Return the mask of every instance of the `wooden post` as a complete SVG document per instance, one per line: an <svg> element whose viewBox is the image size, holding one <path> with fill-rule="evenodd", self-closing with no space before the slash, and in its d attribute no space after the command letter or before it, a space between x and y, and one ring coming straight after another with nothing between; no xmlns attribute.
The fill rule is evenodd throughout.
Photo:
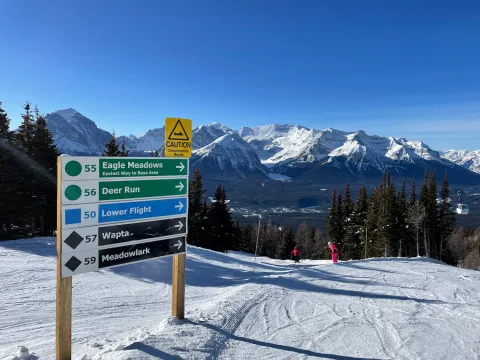
<svg viewBox="0 0 480 360"><path fill-rule="evenodd" d="M57 233L56 237L57 249L57 265L56 298L56 360L71 360L71 333L72 311L72 277L61 278L61 271L62 237L62 207L61 203L62 197L62 158L58 156L57 167Z"/></svg>
<svg viewBox="0 0 480 360"><path fill-rule="evenodd" d="M186 254L181 254L173 256L172 289L172 315L180 319L184 319L184 311L185 289L185 264Z"/></svg>

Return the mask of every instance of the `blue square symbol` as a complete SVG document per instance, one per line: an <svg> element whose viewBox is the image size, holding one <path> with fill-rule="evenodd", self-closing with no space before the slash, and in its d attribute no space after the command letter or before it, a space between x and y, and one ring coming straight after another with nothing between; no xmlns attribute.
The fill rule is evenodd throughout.
<svg viewBox="0 0 480 360"><path fill-rule="evenodd" d="M79 208L77 209L73 209L65 210L65 223L66 225L73 224L80 224L81 222L81 209Z"/></svg>

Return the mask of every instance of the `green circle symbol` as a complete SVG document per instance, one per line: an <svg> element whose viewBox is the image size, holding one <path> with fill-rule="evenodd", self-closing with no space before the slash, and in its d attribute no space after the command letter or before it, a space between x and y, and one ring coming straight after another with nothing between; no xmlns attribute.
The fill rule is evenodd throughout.
<svg viewBox="0 0 480 360"><path fill-rule="evenodd" d="M82 165L77 161L76 161L72 160L74 161L69 161L65 166L65 172L70 176L75 177L73 176L78 176L82 171Z"/></svg>
<svg viewBox="0 0 480 360"><path fill-rule="evenodd" d="M65 190L65 197L69 200L73 201L78 199L81 197L82 191L80 187L76 185L69 185Z"/></svg>

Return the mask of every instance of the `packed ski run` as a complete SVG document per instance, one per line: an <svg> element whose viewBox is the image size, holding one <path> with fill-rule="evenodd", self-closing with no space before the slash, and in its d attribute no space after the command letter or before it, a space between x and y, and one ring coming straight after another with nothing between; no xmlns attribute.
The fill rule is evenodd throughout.
<svg viewBox="0 0 480 360"><path fill-rule="evenodd" d="M302 259L297 263L258 257L253 278L253 255L234 252L226 254L189 246L186 267L186 320L171 318L171 258L152 260L80 275L73 279L73 301L72 358L86 360L167 359L403 359L478 359L480 352L480 273L450 266L425 258L392 258L343 261L333 264L331 260L312 261ZM55 359L55 293L56 251L54 237L0 242L0 359Z"/></svg>

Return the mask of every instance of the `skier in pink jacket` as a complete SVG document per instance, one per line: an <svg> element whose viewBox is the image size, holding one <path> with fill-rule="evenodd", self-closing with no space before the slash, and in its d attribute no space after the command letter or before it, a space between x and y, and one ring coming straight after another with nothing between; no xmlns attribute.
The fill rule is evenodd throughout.
<svg viewBox="0 0 480 360"><path fill-rule="evenodd" d="M332 259L333 263L337 263L338 261L337 259L338 255L338 251L336 247L332 242L328 242L328 246L329 246L332 252Z"/></svg>

